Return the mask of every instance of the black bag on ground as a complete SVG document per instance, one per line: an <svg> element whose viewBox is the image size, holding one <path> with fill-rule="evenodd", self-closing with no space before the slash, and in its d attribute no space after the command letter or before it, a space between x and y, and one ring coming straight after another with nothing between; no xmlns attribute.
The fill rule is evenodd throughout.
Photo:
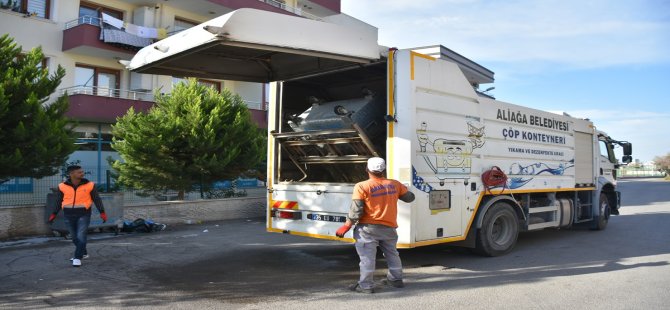
<svg viewBox="0 0 670 310"><path fill-rule="evenodd" d="M151 226L147 221L141 218L138 218L132 222L124 221L124 224L122 230L124 232L150 232L152 231Z"/></svg>
<svg viewBox="0 0 670 310"><path fill-rule="evenodd" d="M124 221L122 232L144 232L146 233L156 231L161 231L166 229L167 225L165 224L156 223L151 220L147 220L139 218L132 222Z"/></svg>

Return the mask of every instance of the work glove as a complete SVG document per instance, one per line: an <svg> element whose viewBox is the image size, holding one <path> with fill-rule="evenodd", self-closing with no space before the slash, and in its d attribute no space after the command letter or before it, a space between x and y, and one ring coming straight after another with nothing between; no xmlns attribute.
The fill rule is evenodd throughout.
<svg viewBox="0 0 670 310"><path fill-rule="evenodd" d="M336 232L336 236L340 238L343 238L346 233L351 229L352 225L350 224L345 224L339 228Z"/></svg>
<svg viewBox="0 0 670 310"><path fill-rule="evenodd" d="M53 213L49 216L48 221L49 222L47 223L52 224L56 218L57 214Z"/></svg>
<svg viewBox="0 0 670 310"><path fill-rule="evenodd" d="M107 223L105 222L109 219L108 218L105 212L101 212L100 215L100 216L103 221L103 223Z"/></svg>

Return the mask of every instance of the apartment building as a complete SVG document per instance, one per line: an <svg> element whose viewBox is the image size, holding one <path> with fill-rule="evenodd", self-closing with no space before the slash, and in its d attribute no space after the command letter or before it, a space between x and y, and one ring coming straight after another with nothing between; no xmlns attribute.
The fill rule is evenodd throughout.
<svg viewBox="0 0 670 310"><path fill-rule="evenodd" d="M340 0L104 0L0 0L0 28L27 51L37 46L41 46L46 57L45 64L52 72L59 65L65 68L67 74L61 84L57 95L68 93L70 108L66 115L78 121L77 131L79 150L71 155L70 161L80 161L83 166L90 167L88 177L100 184L105 184L105 172L108 168L106 157L119 158L111 148L111 125L130 108L146 112L153 104L153 91L169 93L173 85L187 77L138 74L127 70L121 62L131 59L137 50L162 38L240 8L253 8L351 26L377 32L375 28L340 12ZM219 90L226 88L241 95L247 104L254 119L261 128L266 126L267 85L255 83L221 80L199 80ZM0 193L28 191L34 187L32 179L16 179L0 186Z"/></svg>

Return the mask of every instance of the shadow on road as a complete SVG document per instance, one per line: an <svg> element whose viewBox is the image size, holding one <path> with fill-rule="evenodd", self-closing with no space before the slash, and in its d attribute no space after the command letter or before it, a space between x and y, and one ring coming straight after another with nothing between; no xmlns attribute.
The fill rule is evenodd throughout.
<svg viewBox="0 0 670 310"><path fill-rule="evenodd" d="M476 256L463 249L444 246L435 246L401 251L408 285L397 297L437 290L466 288L471 289L518 283L538 282L550 278L592 274L637 268L648 268L668 265L667 261L655 260L643 263L628 263L627 258L670 254L670 245L663 240L670 232L669 228L628 229L634 225L643 225L650 220L656 223L670 221L670 213L649 214L627 215L612 219L609 229L602 231L591 231L586 228L576 228L569 230L550 230L521 234L516 250L507 256L491 258ZM330 244L290 245L274 247L258 247L235 253L226 253L215 258L179 267L179 274L160 267L144 271L160 284L161 290L175 290L185 292L194 298L209 298L243 303L282 299L318 294L335 290L345 294L352 294L344 290L347 284L355 282L358 276L358 260L352 245ZM379 256L377 280L384 278L385 261ZM401 292L382 288L381 292Z"/></svg>

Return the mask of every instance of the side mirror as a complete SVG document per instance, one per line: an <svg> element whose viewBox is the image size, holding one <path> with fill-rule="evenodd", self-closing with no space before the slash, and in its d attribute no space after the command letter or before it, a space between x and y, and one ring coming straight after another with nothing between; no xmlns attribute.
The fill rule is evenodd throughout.
<svg viewBox="0 0 670 310"><path fill-rule="evenodd" d="M623 145L622 143L623 150L623 154L630 157L632 154L632 144L630 143L624 143Z"/></svg>
<svg viewBox="0 0 670 310"><path fill-rule="evenodd" d="M628 155L624 155L622 159L622 162L626 164L631 163L632 161L632 156Z"/></svg>

